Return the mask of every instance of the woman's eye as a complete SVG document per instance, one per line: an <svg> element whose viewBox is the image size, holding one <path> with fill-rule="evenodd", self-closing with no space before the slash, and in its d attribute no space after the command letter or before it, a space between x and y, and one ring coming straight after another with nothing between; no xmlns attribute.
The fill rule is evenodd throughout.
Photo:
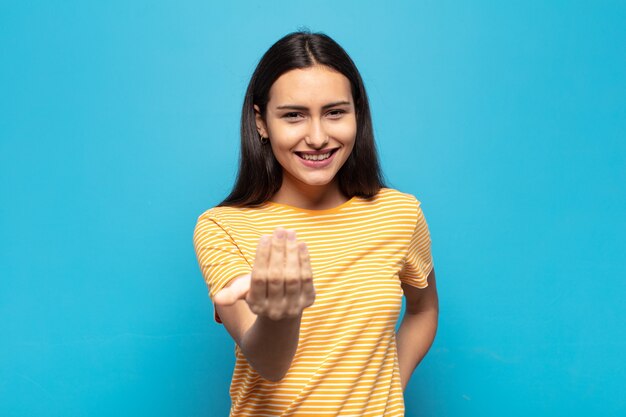
<svg viewBox="0 0 626 417"><path fill-rule="evenodd" d="M336 109L337 110L332 110L328 112L328 115L332 118L338 118L342 116L345 112L344 110Z"/></svg>
<svg viewBox="0 0 626 417"><path fill-rule="evenodd" d="M290 112L283 115L283 118L290 119L297 119L301 116L299 113L295 112Z"/></svg>

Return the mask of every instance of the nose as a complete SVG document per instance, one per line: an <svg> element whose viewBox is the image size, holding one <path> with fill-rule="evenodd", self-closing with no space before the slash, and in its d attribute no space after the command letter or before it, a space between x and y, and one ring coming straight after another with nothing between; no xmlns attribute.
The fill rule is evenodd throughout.
<svg viewBox="0 0 626 417"><path fill-rule="evenodd" d="M313 119L310 124L308 134L305 138L305 142L311 147L317 150L323 149L325 145L329 142L329 137L326 133L322 124L320 120Z"/></svg>

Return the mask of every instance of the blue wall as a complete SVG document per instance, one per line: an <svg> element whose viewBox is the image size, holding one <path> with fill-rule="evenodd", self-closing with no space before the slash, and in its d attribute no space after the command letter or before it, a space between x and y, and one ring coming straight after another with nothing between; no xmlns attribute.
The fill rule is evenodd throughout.
<svg viewBox="0 0 626 417"><path fill-rule="evenodd" d="M225 330L212 321L212 308L193 252L192 233L197 217L225 196L233 182L237 163L239 114L245 87L259 56L279 37L304 25L329 34L346 48L361 70L369 92L383 166L391 185L420 198L431 230L441 303L440 328L432 349L414 375L406 395L408 416L613 416L626 414L625 317L626 189L626 3L617 1L331 2L167 2L135 1L80 2L2 1L0 15L0 416L225 416L229 407L228 386L233 365L233 344Z"/></svg>

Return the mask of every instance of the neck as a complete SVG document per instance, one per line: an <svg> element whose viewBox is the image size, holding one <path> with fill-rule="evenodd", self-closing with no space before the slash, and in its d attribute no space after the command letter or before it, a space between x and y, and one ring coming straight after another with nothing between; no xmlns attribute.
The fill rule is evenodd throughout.
<svg viewBox="0 0 626 417"><path fill-rule="evenodd" d="M339 189L337 181L335 180L328 184L318 186L306 184L289 177L287 173L283 174L283 182L279 191L274 194L270 201L310 210L322 210L334 208L346 202L349 198L343 195Z"/></svg>

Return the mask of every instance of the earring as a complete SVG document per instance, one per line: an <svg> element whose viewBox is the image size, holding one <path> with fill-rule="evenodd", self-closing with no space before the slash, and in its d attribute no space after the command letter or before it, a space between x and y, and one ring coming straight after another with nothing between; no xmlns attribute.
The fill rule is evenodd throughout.
<svg viewBox="0 0 626 417"><path fill-rule="evenodd" d="M260 141L262 145L263 143L263 145L268 143L269 141L269 137L263 137L261 134L260 136Z"/></svg>

